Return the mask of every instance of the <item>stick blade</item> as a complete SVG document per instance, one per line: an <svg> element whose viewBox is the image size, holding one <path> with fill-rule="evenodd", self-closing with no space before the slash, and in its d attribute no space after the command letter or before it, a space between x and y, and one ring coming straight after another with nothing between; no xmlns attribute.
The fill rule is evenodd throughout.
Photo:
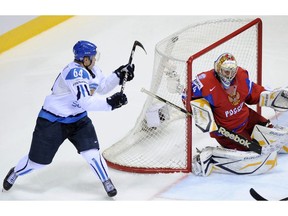
<svg viewBox="0 0 288 216"><path fill-rule="evenodd" d="M140 42L136 40L134 42L134 47L138 46L142 48L145 52L146 55L147 53L144 47L141 42Z"/></svg>
<svg viewBox="0 0 288 216"><path fill-rule="evenodd" d="M255 200L260 201L269 201L263 197L259 194L252 188L251 187L249 191L250 193L250 194Z"/></svg>

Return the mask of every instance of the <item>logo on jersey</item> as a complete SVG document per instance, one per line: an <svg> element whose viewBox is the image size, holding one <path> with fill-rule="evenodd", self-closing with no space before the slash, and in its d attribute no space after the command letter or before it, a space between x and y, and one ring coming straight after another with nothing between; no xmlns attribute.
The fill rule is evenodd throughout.
<svg viewBox="0 0 288 216"><path fill-rule="evenodd" d="M202 89L203 85L198 76L197 76L195 80L193 82L194 87L193 88L193 92L196 92L197 88L196 90L197 87L200 91Z"/></svg>
<svg viewBox="0 0 288 216"><path fill-rule="evenodd" d="M243 101L241 104L240 102L240 105L232 109L228 110L225 111L225 116L228 117L232 116L238 113L242 110L244 103Z"/></svg>
<svg viewBox="0 0 288 216"><path fill-rule="evenodd" d="M217 86L213 86L215 87L209 89L211 93L215 88Z"/></svg>
<svg viewBox="0 0 288 216"><path fill-rule="evenodd" d="M228 95L228 98L230 102L234 105L238 105L240 101L240 96L239 92L236 91L235 94Z"/></svg>
<svg viewBox="0 0 288 216"><path fill-rule="evenodd" d="M235 106L239 104L240 102L240 95L238 91L237 90L237 85L232 85L234 86L230 86L228 89L224 90L226 91L228 95L228 99L232 104L233 105Z"/></svg>
<svg viewBox="0 0 288 216"><path fill-rule="evenodd" d="M76 108L77 106L77 108L81 108L80 104L76 101L75 100L72 104L72 106Z"/></svg>

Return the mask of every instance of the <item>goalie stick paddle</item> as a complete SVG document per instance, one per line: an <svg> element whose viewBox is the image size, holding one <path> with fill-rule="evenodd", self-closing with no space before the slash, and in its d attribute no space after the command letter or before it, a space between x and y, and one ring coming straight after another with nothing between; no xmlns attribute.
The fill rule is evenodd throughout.
<svg viewBox="0 0 288 216"><path fill-rule="evenodd" d="M250 150L255 152L259 154L261 154L262 150L262 148L256 140L254 139L251 141L242 136L231 131L227 129L222 126L218 125L218 130L217 132L238 143L246 147ZM150 96L155 98L169 105L186 114L192 116L192 113L188 112L187 110L182 108L155 94L143 88L140 90Z"/></svg>
<svg viewBox="0 0 288 216"><path fill-rule="evenodd" d="M144 47L139 41L135 40L133 45L129 59L128 64L131 64L134 56L135 50L137 46L141 47L145 52L147 55L147 53ZM121 91L119 92L123 93L124 91L125 85L127 81L128 75L128 74L126 70L125 74L121 88Z"/></svg>
<svg viewBox="0 0 288 216"><path fill-rule="evenodd" d="M259 201L270 201L260 195L259 193L254 190L256 189L251 188L249 191L251 196L256 200ZM284 198L279 200L280 201L288 201L288 197Z"/></svg>

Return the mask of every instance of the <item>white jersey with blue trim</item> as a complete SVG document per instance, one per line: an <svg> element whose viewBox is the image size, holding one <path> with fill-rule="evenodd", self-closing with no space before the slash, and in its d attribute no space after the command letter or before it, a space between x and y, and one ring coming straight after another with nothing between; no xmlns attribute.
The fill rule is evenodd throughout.
<svg viewBox="0 0 288 216"><path fill-rule="evenodd" d="M52 93L46 97L43 107L43 109L55 115L62 117L74 116L78 114L82 113L86 111L110 111L111 107L106 101L106 97L100 96L109 92L116 87L119 83L119 79L115 73L111 73L111 75L105 77L102 72L98 66L94 66L92 71L96 77L92 78L91 74L83 67L79 64L75 62L69 63L58 76L52 88ZM91 89L95 90L93 95L91 95Z"/></svg>

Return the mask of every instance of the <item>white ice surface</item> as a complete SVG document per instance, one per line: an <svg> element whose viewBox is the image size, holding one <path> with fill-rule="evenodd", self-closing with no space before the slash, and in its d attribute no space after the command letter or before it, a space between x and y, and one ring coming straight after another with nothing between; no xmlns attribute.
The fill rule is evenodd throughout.
<svg viewBox="0 0 288 216"><path fill-rule="evenodd" d="M143 87L149 90L153 65L155 44L169 35L191 24L220 17L212 16L77 16L7 51L0 55L0 96L1 100L0 123L0 179L4 178L10 168L16 164L21 157L28 153L36 118L44 100L58 74L62 69L72 58L72 47L77 40L83 39L95 42L101 52L100 67L107 74L128 61L133 40L139 40L144 46L148 54L146 55L140 50L135 53L134 62L136 66L134 82L127 83L125 91L129 101L128 105L114 112L102 112L89 114L94 123L102 150L108 147L124 136L133 126L142 108L147 96L139 91ZM197 177L192 174L177 173L173 174L133 174L110 169L110 174L118 190L118 195L112 200L127 201L161 201L182 200L178 209L189 206L204 208L208 205L214 207L218 206L219 202L196 202L196 206L194 200L203 201L253 201L248 191L252 186L272 201L288 196L287 171L288 155L280 155L277 168L267 174L259 176L238 176L214 174L206 178ZM9 205L14 203L4 201L100 201L109 201L101 183L91 171L87 164L67 140L60 148L51 165L28 175L20 177L9 192L0 193L0 205ZM272 87L287 86L287 78L288 16L261 16L264 26L263 49L263 84ZM122 202L123 206L136 214L142 211L138 208L138 202L134 202L132 208L130 203ZM88 207L103 205L108 208L112 204L92 202L85 202ZM170 207L166 202L151 202L164 210ZM269 110L263 110L267 117L273 117L273 113ZM288 119L283 115L278 118L287 125ZM198 142L211 141L208 137L200 138ZM20 202L19 206L28 211L27 206ZM68 203L67 208L73 208L73 204ZM250 206L250 202L246 202L242 205ZM98 214L95 209L94 215Z"/></svg>

